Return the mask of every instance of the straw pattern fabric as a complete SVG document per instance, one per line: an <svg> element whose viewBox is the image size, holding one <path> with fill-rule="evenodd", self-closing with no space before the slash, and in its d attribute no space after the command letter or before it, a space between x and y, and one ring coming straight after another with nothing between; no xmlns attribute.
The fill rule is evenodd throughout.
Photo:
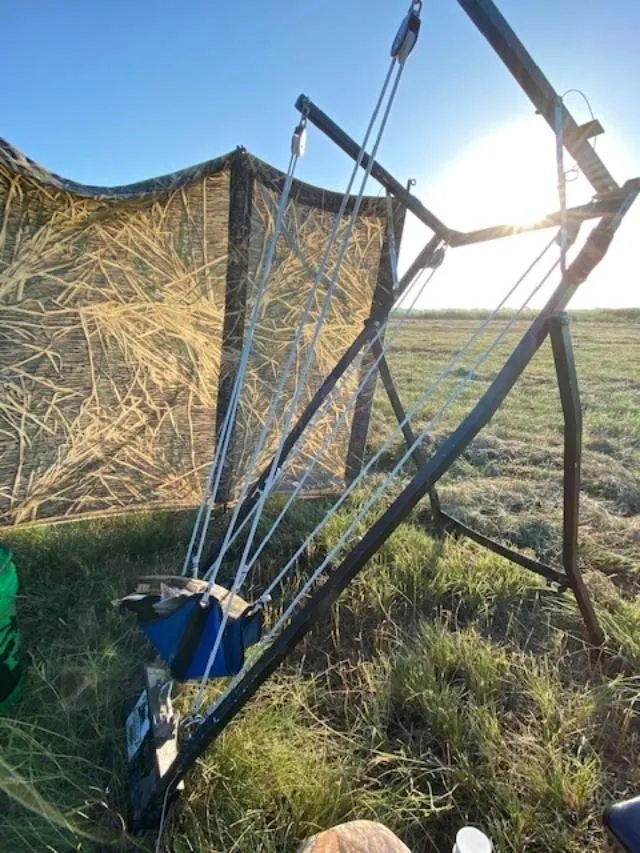
<svg viewBox="0 0 640 853"><path fill-rule="evenodd" d="M81 185L48 172L0 140L0 526L152 508L192 507L198 503L214 449L219 385L239 357L239 339L226 340L223 331L229 310L239 310L229 275L231 253L230 173L236 157L253 178L244 313L250 311L261 260L271 229L283 175L242 150L171 175L123 187L104 188ZM287 230L278 243L277 257L234 434L230 491L236 490L297 321L333 219L339 196L296 182L286 217ZM386 225L384 204L379 199L365 199L332 306L301 400L307 402L324 375L357 334L371 307ZM335 484L343 477L349 422L345 425L313 486ZM344 393L331 400L304 454L316 447L344 404ZM276 429L266 451L275 446Z"/></svg>

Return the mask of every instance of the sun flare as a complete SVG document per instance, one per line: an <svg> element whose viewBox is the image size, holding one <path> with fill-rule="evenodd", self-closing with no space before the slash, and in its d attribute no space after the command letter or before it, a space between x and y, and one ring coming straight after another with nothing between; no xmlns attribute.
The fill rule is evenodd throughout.
<svg viewBox="0 0 640 853"><path fill-rule="evenodd" d="M458 149L450 161L433 176L419 176L415 191L427 207L453 230L468 231L498 225L527 225L559 209L554 135L540 117L532 115L510 123ZM451 250L443 270L416 303L415 308L491 307L511 280L515 280L553 234L546 230ZM630 275L629 243L620 238L608 256L606 293L601 290L602 272L597 270L576 301L581 307L593 304L633 305L637 299ZM408 214L401 244L399 271L401 275L432 234L412 215ZM567 156L564 164L568 175L567 198L569 207L590 202L594 192L583 176L576 173L572 159ZM640 222L640 209L637 217L630 215L622 233L631 233L632 222ZM542 305L546 291L534 298L533 306ZM408 305L414 292L412 288L403 304ZM619 152L615 152L614 162L623 159ZM508 307L518 305L515 297Z"/></svg>
<svg viewBox="0 0 640 853"><path fill-rule="evenodd" d="M526 224L557 208L558 202L554 136L540 117L532 116L512 122L465 146L441 172L428 193L434 207L451 227L461 230L467 230L501 223ZM584 190L584 183L580 181L569 188L570 196L575 198L577 189Z"/></svg>

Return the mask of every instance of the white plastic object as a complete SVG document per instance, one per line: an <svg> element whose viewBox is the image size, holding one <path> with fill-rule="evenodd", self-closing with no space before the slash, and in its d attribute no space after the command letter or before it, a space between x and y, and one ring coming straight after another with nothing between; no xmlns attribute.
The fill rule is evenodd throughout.
<svg viewBox="0 0 640 853"><path fill-rule="evenodd" d="M295 129L292 136L291 147L291 154L301 157L305 154L307 134L306 128L303 124L299 124Z"/></svg>
<svg viewBox="0 0 640 853"><path fill-rule="evenodd" d="M489 838L480 830L475 827L469 826L465 826L458 831L452 853L493 853L493 845Z"/></svg>
<svg viewBox="0 0 640 853"><path fill-rule="evenodd" d="M393 41L390 53L392 57L403 63L411 52L416 43L420 27L420 17L413 8L406 16L402 22Z"/></svg>

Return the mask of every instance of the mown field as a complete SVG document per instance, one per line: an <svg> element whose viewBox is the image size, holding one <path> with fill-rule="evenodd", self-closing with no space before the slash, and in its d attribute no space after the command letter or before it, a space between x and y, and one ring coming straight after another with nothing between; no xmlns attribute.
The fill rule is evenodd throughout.
<svg viewBox="0 0 640 853"><path fill-rule="evenodd" d="M380 819L416 851L450 851L457 827L468 821L484 828L500 851L582 851L602 849L601 811L607 802L640 792L640 676L640 324L634 313L580 315L572 326L584 412L584 460L579 560L608 639L598 654L585 645L583 628L571 594L555 592L540 579L465 541L438 540L424 505L393 536L336 605L330 622L316 629L199 764L166 828L163 849L176 853L287 852L315 831L354 817ZM120 713L123 701L137 692L145 648L131 621L109 605L138 573L174 571L181 563L192 517L158 514L9 532L5 537L14 548L23 583L19 611L28 667L24 699L12 716L0 720L0 850L5 853L154 849L155 839L133 841L122 834L124 763ZM443 480L439 489L445 508L478 528L555 564L560 554L562 419L550 348L545 344L498 414ZM395 341L390 361L407 408L478 321L462 314L413 318ZM474 368L474 350L455 370L451 382L473 370L469 384L426 443L436 445L490 381L525 324L517 322L487 361ZM267 574L324 512L326 501L300 501L259 570ZM317 548L328 548L350 521L367 492L361 488L332 521ZM379 389L370 444L379 447L394 423L390 407ZM394 440L365 488L374 488L402 450ZM438 411L437 395L427 412ZM444 383L442 400L454 386Z"/></svg>

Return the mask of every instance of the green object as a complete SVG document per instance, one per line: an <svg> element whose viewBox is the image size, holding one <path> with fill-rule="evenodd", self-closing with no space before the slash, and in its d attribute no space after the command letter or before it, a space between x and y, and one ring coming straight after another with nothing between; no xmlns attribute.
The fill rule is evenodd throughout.
<svg viewBox="0 0 640 853"><path fill-rule="evenodd" d="M21 697L22 687L22 665L20 653L20 637L17 626L16 611L16 600L19 584L17 570L12 558L11 550L7 546L0 543L0 713L4 712L16 701Z"/></svg>

